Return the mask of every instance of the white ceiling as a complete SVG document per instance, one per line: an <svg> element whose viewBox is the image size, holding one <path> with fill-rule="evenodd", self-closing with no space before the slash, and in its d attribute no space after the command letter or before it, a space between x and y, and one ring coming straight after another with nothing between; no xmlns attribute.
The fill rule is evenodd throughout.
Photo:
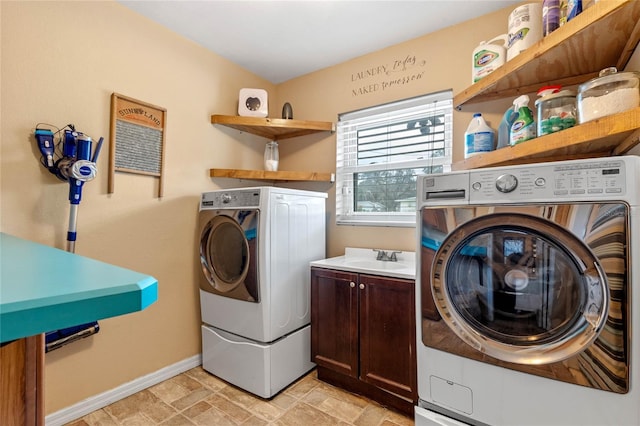
<svg viewBox="0 0 640 426"><path fill-rule="evenodd" d="M149 1L131 0L117 0L123 5L155 21L275 84L361 56L521 2L521 0L397 0L287 1L265 0L153 0Z"/></svg>

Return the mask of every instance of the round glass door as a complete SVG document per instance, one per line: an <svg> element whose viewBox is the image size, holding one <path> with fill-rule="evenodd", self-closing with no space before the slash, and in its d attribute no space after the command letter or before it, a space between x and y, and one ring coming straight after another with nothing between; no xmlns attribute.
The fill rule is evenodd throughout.
<svg viewBox="0 0 640 426"><path fill-rule="evenodd" d="M243 282L249 270L250 258L249 244L242 228L238 223L228 216L220 215L211 220L201 234L200 255L203 272L208 281L217 291L225 293L233 290Z"/></svg>
<svg viewBox="0 0 640 426"><path fill-rule="evenodd" d="M509 213L479 217L463 224L446 237L434 258L432 276L432 291L437 308L442 317L460 338L476 349L501 360L523 364L544 364L563 360L581 351L596 339L604 324L608 311L608 286L594 254L574 235L555 224L534 216Z"/></svg>

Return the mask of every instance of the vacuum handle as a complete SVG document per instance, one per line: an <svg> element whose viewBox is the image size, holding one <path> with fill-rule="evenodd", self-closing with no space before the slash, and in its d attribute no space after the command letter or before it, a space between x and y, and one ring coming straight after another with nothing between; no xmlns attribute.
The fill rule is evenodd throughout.
<svg viewBox="0 0 640 426"><path fill-rule="evenodd" d="M91 160L94 163L96 163L103 143L104 138L102 137L101 136L98 142L93 156Z"/></svg>

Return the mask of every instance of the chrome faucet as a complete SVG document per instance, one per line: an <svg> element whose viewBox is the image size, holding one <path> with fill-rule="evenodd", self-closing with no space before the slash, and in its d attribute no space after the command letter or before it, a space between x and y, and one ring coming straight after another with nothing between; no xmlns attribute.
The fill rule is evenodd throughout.
<svg viewBox="0 0 640 426"><path fill-rule="evenodd" d="M376 260L380 260L379 261L388 259L388 255L387 255L386 251L375 249L372 250L378 253L377 254Z"/></svg>
<svg viewBox="0 0 640 426"><path fill-rule="evenodd" d="M392 251L390 255L386 252L387 251L377 249L373 249L373 251L377 252L376 260L383 261L389 261L396 262L398 261L397 256L397 254L402 253L401 251Z"/></svg>

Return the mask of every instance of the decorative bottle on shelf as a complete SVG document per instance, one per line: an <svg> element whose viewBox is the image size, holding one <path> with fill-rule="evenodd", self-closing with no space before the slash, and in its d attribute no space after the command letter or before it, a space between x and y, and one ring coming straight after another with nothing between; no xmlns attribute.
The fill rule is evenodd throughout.
<svg viewBox="0 0 640 426"><path fill-rule="evenodd" d="M277 171L278 169L279 158L278 145L276 141L271 141L266 144L264 156L264 167L266 171Z"/></svg>
<svg viewBox="0 0 640 426"><path fill-rule="evenodd" d="M284 106L283 104L282 114L282 118L285 119L293 119L293 112L291 104L289 102L285 102Z"/></svg>

